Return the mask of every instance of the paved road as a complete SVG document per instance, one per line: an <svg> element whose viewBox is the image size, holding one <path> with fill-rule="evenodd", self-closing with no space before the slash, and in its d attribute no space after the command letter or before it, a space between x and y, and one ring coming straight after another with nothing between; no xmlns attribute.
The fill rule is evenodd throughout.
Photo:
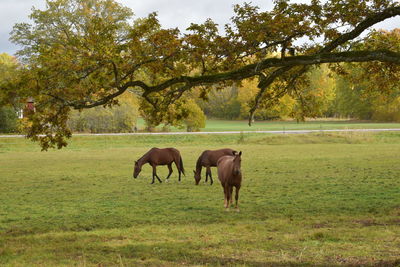
<svg viewBox="0 0 400 267"><path fill-rule="evenodd" d="M290 130L268 131L232 131L210 132L165 132L143 133L111 133L89 134L73 134L73 136L128 136L133 135L131 136L140 135L196 135L219 134L224 134L257 133L282 134L305 134L310 133L333 132L375 132L396 131L400 131L400 129L339 129L325 130L319 129L321 130ZM23 135L0 135L0 138L21 137L19 138L26 137Z"/></svg>

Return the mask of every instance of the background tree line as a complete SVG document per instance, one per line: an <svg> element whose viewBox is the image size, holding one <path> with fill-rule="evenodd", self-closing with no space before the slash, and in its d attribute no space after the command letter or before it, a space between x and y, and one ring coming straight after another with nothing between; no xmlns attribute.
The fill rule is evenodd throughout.
<svg viewBox="0 0 400 267"><path fill-rule="evenodd" d="M308 74L307 84L301 94L291 93L284 94L277 99L274 104L259 108L255 113L255 120L278 120L294 119L300 121L308 117L319 118L340 118L389 122L400 122L400 85L396 83L384 94L381 89L383 80L377 79L370 79L365 75L371 75L363 68L353 63L344 63L340 65L340 70L332 70L328 64L312 67ZM247 79L231 86L215 87L200 87L183 95L181 99L170 105L167 113L158 113L143 99L132 91L117 98L120 104L111 108L100 106L90 109L73 111L68 121L68 125L72 131L97 133L102 132L131 132L137 130L137 119L140 115L145 121L147 130L152 131L156 126L163 125L166 131L170 125L191 131L197 131L205 126L206 117L218 119L237 120L248 119L251 102L259 90L256 79ZM4 106L0 108L0 131L5 133L18 131L19 120L17 114L23 103L16 106ZM6 79L7 75L11 75L16 64L16 59L6 54L0 54L0 69L2 80ZM393 44L400 48L400 29L396 29L390 32L382 32L380 33L396 40ZM205 90L209 91L205 100L199 96Z"/></svg>
<svg viewBox="0 0 400 267"><path fill-rule="evenodd" d="M34 141L39 141L43 150L53 147L63 148L74 129L94 131L94 126L81 121L81 116L88 116L91 123L98 120L99 129L105 132L104 125L112 125L112 131L126 131L126 124L98 117L103 110L99 107L119 109L125 105L122 95L129 91L135 93L137 100L135 106L150 129L158 125L185 127L189 130L196 130L202 127L206 114L210 117L237 119L248 117L250 125L253 119L294 118L299 121L308 117L335 116L349 116L360 117L360 110L371 118L394 119L396 103L391 110L387 108L396 98L400 69L399 33L373 30L377 23L400 15L399 1L389 0L342 1L334 0L298 3L287 0L273 0L273 8L263 11L249 3L234 6L234 16L224 26L224 32L220 32L217 24L210 19L201 24L193 23L183 33L178 29L164 29L158 20L156 12L142 18L133 18L133 11L114 0L47 0L45 10L33 8L30 17L32 23L16 23L9 39L22 48L17 52L18 63L5 68L5 74L0 81L0 106L18 107L28 97L34 97L36 110L23 119L21 124L27 137ZM355 109L356 105L348 103L350 99L357 99L360 109ZM344 90L337 89L341 76ZM367 102L369 107L360 108ZM354 110L347 113L350 107Z"/></svg>

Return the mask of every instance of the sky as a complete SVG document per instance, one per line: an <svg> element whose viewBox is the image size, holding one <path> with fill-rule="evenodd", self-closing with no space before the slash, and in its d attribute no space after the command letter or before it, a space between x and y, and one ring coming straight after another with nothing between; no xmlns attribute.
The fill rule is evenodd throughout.
<svg viewBox="0 0 400 267"><path fill-rule="evenodd" d="M166 28L173 28L177 27L183 32L192 22L197 23L202 23L208 18L221 25L226 24L233 15L233 5L246 2L250 2L255 5L259 6L261 10L270 10L272 7L272 0L200 0L116 0L133 10L136 18L147 16L151 12L157 11L162 26ZM45 8L45 0L0 0L0 53L6 52L13 55L19 48L13 44L8 40L14 24L22 22L29 22L29 16L32 7L43 9ZM390 30L396 27L400 27L400 17L396 17L388 20L377 25L376 28L382 28ZM294 2L302 2L302 0L297 0Z"/></svg>

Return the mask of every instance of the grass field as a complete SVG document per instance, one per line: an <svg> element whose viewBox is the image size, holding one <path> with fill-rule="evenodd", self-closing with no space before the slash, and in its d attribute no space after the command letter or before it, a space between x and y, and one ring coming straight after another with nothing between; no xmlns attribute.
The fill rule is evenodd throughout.
<svg viewBox="0 0 400 267"><path fill-rule="evenodd" d="M0 138L0 266L288 266L400 266L400 133L364 133L292 135L260 135L254 134L198 136L128 136L74 137L67 148L59 151L41 152L37 145L20 138ZM241 212L224 212L222 187L216 182L213 186L202 183L195 187L192 172L197 156L205 149L229 147L243 151L242 169L244 177L240 200ZM164 147L174 146L181 151L187 176L178 184L176 170L168 183L150 185L151 168L146 164L137 180L132 178L132 162L153 146ZM166 177L167 167L158 167L159 177Z"/></svg>
<svg viewBox="0 0 400 267"><path fill-rule="evenodd" d="M213 132L220 131L243 131L274 130L278 131L287 130L304 130L349 129L371 129L394 128L400 128L400 123L383 123L367 122L344 120L309 120L305 122L287 121L255 121L250 128L248 125L248 121L243 120L239 121L210 119L206 121L206 127L200 130ZM143 119L139 118L138 121L138 129L143 129L146 127ZM183 131L186 129L179 129L174 127L170 127L170 131ZM157 130L162 131L162 127L158 127Z"/></svg>

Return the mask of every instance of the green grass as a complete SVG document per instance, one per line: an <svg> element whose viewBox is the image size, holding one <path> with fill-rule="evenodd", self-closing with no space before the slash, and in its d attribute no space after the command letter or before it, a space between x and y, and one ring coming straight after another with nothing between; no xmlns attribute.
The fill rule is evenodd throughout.
<svg viewBox="0 0 400 267"><path fill-rule="evenodd" d="M246 131L269 130L274 130L278 131L287 130L317 130L324 129L322 130L333 129L371 129L394 128L400 128L400 123L385 123L363 122L344 120L326 120L328 121L320 120L312 120L304 122L288 121L255 121L252 126L248 126L248 121L243 120L239 121L209 119L206 122L206 127L200 130L205 132L208 131L214 132L219 131ZM146 127L143 119L139 118L138 121L138 128L143 129ZM186 129L179 129L171 126L170 131L183 131ZM162 127L157 127L158 132L162 130Z"/></svg>
<svg viewBox="0 0 400 267"><path fill-rule="evenodd" d="M223 265L256 266L339 266L372 265L395 266L400 264L400 133L347 133L342 134L284 135L263 135L255 134L199 136L156 136L74 137L68 148L57 151L41 152L37 145L20 138L0 138L0 266L219 266ZM191 173L198 156L204 149L230 147L243 151L242 167L244 176L240 199L241 212L224 211L222 189L213 170L216 183L212 186L202 183L196 187ZM137 180L132 178L132 162L153 146L164 147L173 146L181 150L187 175L181 183L177 182L176 170L168 183L150 185L151 168L146 164ZM158 167L159 177L166 177L167 167Z"/></svg>

